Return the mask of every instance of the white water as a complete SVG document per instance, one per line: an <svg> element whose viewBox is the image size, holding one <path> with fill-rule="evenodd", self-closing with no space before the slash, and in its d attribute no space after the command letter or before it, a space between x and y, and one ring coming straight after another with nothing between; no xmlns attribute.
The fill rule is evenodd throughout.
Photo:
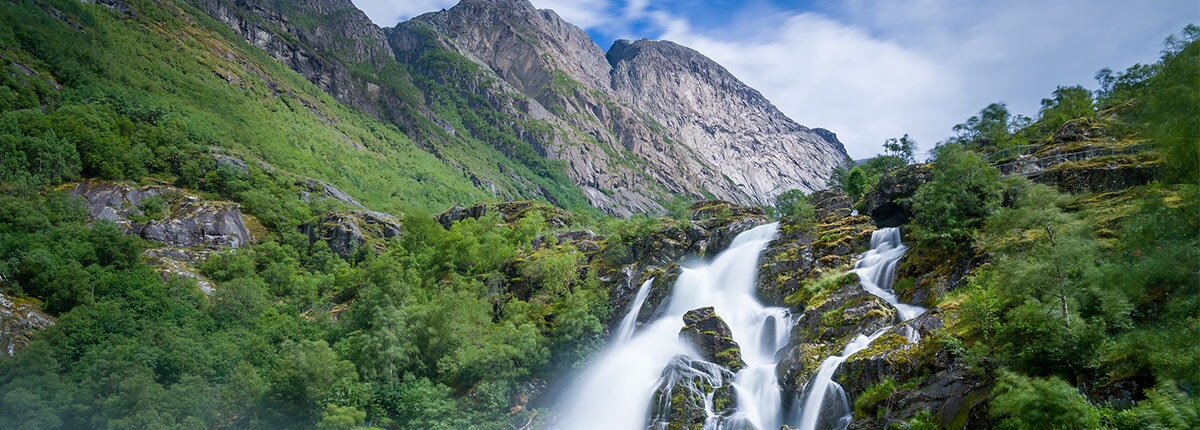
<svg viewBox="0 0 1200 430"><path fill-rule="evenodd" d="M800 430L812 430L819 428L846 429L852 418L848 400L841 386L831 380L837 369L847 358L866 348L876 339L892 327L886 327L869 336L859 335L846 346L841 355L828 357L821 364L816 374L807 384L806 397L803 403L798 424ZM864 290L881 298L897 309L900 322L905 322L925 312L925 308L898 302L892 287L896 265L907 249L901 242L899 228L883 228L872 233L871 249L862 255L854 270L858 275ZM910 334L910 342L914 341Z"/></svg>
<svg viewBox="0 0 1200 430"><path fill-rule="evenodd" d="M636 325L640 310L644 303L652 286L653 278L645 281L641 286L636 294L629 311L623 319L618 328L615 338L615 342L620 343L629 339Z"/></svg>
<svg viewBox="0 0 1200 430"><path fill-rule="evenodd" d="M711 379L716 369L706 363L696 363L700 358L690 346L679 340L678 334L683 324L682 317L689 310L709 306L726 322L740 347L747 366L734 377L733 384L738 410L733 417L715 417L708 398L706 428L719 428L726 423L747 423L758 429L777 429L783 424L782 393L774 374L776 351L786 343L792 320L786 309L765 307L756 299L755 288L759 253L777 233L778 224L767 224L740 234L728 248L707 265L685 268L672 288L665 313L634 331L640 302L634 305L623 320L612 342L571 385L563 395L563 416L557 427L567 429L642 429L647 428L654 391L661 383L670 386L669 378L692 377ZM644 291L651 288L644 283L634 301L645 300ZM664 373L669 365L673 371Z"/></svg>

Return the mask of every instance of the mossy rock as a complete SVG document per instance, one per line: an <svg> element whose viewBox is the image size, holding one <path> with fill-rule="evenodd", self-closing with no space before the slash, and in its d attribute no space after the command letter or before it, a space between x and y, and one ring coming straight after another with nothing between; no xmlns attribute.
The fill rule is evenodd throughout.
<svg viewBox="0 0 1200 430"><path fill-rule="evenodd" d="M705 307L689 311L682 317L685 325L679 332L679 338L696 347L702 358L706 360L719 365L735 373L747 365L742 358L740 347L733 339L731 331L725 322L716 314L713 307Z"/></svg>

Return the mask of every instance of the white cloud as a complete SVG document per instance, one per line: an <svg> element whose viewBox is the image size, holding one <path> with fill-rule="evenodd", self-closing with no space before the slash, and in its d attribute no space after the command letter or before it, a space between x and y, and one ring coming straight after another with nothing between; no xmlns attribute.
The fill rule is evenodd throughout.
<svg viewBox="0 0 1200 430"><path fill-rule="evenodd" d="M552 9L561 17L568 22L585 29L604 25L606 23L613 22L617 16L611 13L613 8L608 0L537 0L532 2L537 9Z"/></svg>
<svg viewBox="0 0 1200 430"><path fill-rule="evenodd" d="M459 0L351 0L360 9L377 25L384 27L389 27L415 16L428 12L435 11L451 7L456 4Z"/></svg>
<svg viewBox="0 0 1200 430"><path fill-rule="evenodd" d="M696 33L682 20L659 17L665 29L662 37L699 50L720 63L749 85L759 90L783 111L802 125L832 129L846 145L851 156L859 158L876 153L885 138L915 132L910 125L925 123L929 117L939 115L937 107L952 103L961 90L958 79L940 68L936 60L887 41L876 40L862 30L845 26L816 14L797 14L782 20L775 37L750 43L718 40Z"/></svg>

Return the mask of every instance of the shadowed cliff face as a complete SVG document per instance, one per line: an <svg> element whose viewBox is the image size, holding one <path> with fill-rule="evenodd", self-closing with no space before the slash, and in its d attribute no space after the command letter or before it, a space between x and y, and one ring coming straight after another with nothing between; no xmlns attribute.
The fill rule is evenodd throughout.
<svg viewBox="0 0 1200 430"><path fill-rule="evenodd" d="M513 158L512 141L528 144L538 156L557 161L571 183L579 187L590 204L611 213L659 212L673 195L722 199L741 204L770 204L778 193L795 188L812 191L823 186L829 169L845 157L844 149L831 132L798 125L719 65L695 51L669 42L619 40L607 54L580 29L549 10L537 10L526 0L465 0L448 10L426 14L388 29L378 29L347 1L311 0L283 7L259 1L201 0L200 5L210 14L344 102L392 122L439 155L457 165L453 151L438 149L467 134ZM501 169L492 175L507 180L481 179L475 182L503 196L550 197L545 187L524 186ZM466 110L484 113L507 137L460 124ZM397 67L403 70L402 79L387 81L351 71L365 69L380 76ZM447 108L444 87L454 88L463 103ZM401 97L411 91L421 91L420 97Z"/></svg>

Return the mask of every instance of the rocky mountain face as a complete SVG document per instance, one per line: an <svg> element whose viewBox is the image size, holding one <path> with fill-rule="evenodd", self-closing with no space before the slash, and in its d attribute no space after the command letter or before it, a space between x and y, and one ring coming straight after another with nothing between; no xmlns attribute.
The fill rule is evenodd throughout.
<svg viewBox="0 0 1200 430"><path fill-rule="evenodd" d="M296 2L278 2L262 0L196 0L197 5L216 20L225 24L251 44L269 53L272 57L296 71L342 102L377 116L383 114L376 100L380 97L381 87L377 84L366 81L354 74L349 66L364 63L382 66L393 60L392 52L387 45L382 31L348 0L308 0Z"/></svg>
<svg viewBox="0 0 1200 430"><path fill-rule="evenodd" d="M311 0L285 6L261 1L198 0L205 11L342 101L393 123L437 155L463 167L478 186L500 197L544 198L562 205L564 197L536 177L562 174L581 189L587 203L612 213L658 212L674 195L720 199L742 204L769 204L778 193L795 188L812 191L823 186L829 168L845 158L844 149L831 131L801 127L719 65L695 51L667 41L619 41L606 53L578 28L549 10L537 10L526 0L465 0L447 10L426 14L392 28L379 29L346 0ZM457 159L464 139L477 141L532 169L531 173Z"/></svg>

